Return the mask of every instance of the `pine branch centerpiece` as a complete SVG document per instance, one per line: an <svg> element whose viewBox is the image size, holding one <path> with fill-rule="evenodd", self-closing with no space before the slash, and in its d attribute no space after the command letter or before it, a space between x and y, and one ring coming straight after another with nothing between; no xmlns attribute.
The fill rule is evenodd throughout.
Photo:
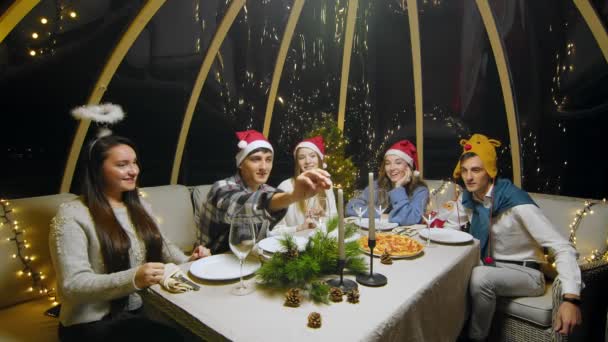
<svg viewBox="0 0 608 342"><path fill-rule="evenodd" d="M262 286L273 289L285 290L290 289L300 289L307 294L308 298L317 303L329 303L329 297L330 287L320 279L325 276L336 273L338 261L338 242L331 232L335 230L338 224L338 217L333 217L327 224L327 232L318 231L311 236L303 252L297 252L297 246L293 236L287 235L280 239L284 252L275 254L257 271L257 275L261 282ZM360 249L358 242L354 240L345 244L346 263L345 268L356 274L363 274L367 269L367 265ZM358 229L354 224L346 224L345 229L345 239L354 235Z"/></svg>

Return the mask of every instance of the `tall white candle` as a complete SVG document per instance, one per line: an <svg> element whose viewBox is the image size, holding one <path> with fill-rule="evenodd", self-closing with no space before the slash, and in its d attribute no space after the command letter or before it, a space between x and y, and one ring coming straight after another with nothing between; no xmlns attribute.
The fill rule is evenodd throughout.
<svg viewBox="0 0 608 342"><path fill-rule="evenodd" d="M376 236L375 227L375 212L374 203L375 205L374 196L374 178L373 173L370 172L368 176L369 177L368 196L368 219L369 225L368 223L369 233L369 239L375 240Z"/></svg>
<svg viewBox="0 0 608 342"><path fill-rule="evenodd" d="M345 260L345 248L344 243L345 233L344 220L343 193L343 189L338 189L338 228L338 244L339 256L340 260Z"/></svg>

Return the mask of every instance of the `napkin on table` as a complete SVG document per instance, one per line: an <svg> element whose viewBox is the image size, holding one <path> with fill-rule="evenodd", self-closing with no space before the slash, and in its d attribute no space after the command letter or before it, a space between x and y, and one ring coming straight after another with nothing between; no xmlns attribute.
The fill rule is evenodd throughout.
<svg viewBox="0 0 608 342"><path fill-rule="evenodd" d="M169 263L165 265L163 278L160 284L164 289L172 293L182 293L194 290L198 290L198 286L187 279L185 275L178 266L172 263Z"/></svg>

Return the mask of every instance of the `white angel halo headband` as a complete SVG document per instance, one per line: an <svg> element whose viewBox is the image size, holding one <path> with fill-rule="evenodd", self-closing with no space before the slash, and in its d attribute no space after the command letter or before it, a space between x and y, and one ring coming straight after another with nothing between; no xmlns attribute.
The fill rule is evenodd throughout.
<svg viewBox="0 0 608 342"><path fill-rule="evenodd" d="M89 154L97 141L101 138L112 134L112 131L106 126L119 122L124 118L125 114L120 106L112 103L104 103L106 104L80 106L73 109L71 113L74 118L82 120L90 120L102 125L98 130L95 140L89 145Z"/></svg>

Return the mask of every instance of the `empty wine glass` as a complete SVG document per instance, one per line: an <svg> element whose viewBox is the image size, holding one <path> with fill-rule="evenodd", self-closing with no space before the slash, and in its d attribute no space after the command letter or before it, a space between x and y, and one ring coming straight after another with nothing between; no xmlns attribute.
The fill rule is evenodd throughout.
<svg viewBox="0 0 608 342"><path fill-rule="evenodd" d="M256 239L255 238L256 226L251 216L237 216L232 217L229 235L229 244L230 248L240 261L240 283L232 289L231 293L238 296L247 295L255 290L252 286L246 286L243 280L243 264L245 260L254 247Z"/></svg>
<svg viewBox="0 0 608 342"><path fill-rule="evenodd" d="M327 197L318 195L311 198L307 201L307 215L314 220L318 229L326 230L326 225L329 218L329 203Z"/></svg>
<svg viewBox="0 0 608 342"><path fill-rule="evenodd" d="M353 207L358 217L358 225L361 226L362 222L363 215L367 212L368 208L368 206L366 202L362 201L355 201ZM360 199L358 198L363 198L363 191L361 190L355 190L353 194L353 198Z"/></svg>
<svg viewBox="0 0 608 342"><path fill-rule="evenodd" d="M434 203L433 196L429 196L429 201L426 208L426 212L423 219L426 221L426 228L428 232L427 239L425 247L432 247L436 246L432 244L431 239L431 234L432 230L431 227L433 219L433 218L436 214L435 210L434 212L435 207Z"/></svg>
<svg viewBox="0 0 608 342"><path fill-rule="evenodd" d="M384 212L388 207L389 201L388 196L388 192L384 189L379 189L377 190L376 199L376 204L375 208L377 213L379 217L379 224L382 224L382 215Z"/></svg>

